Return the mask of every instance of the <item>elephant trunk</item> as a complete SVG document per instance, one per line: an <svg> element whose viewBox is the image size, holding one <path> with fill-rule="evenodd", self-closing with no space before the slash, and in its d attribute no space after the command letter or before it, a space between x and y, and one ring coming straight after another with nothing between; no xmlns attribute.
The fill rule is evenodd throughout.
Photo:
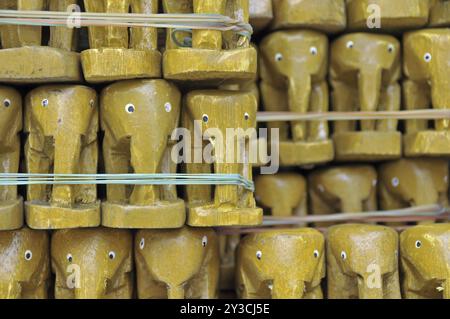
<svg viewBox="0 0 450 319"><path fill-rule="evenodd" d="M288 97L289 111L293 112L302 113L306 113L309 109L311 93L311 79L310 75L306 75L302 76L297 76L294 78L289 78L288 83ZM306 122L302 121L291 122L292 130L292 137L294 141L302 141L306 140L307 136L306 127Z"/></svg>
<svg viewBox="0 0 450 319"><path fill-rule="evenodd" d="M167 290L168 295L168 299L184 299L185 297L185 292L184 287L180 286L175 286L177 287L168 287L168 292Z"/></svg>
<svg viewBox="0 0 450 319"><path fill-rule="evenodd" d="M106 294L106 287L107 279L91 273L84 276L82 276L86 279L81 281L80 288L75 288L75 299L103 299Z"/></svg>
<svg viewBox="0 0 450 319"><path fill-rule="evenodd" d="M443 69L435 70L435 75L432 81L432 93L431 91L432 99L432 104L435 109L448 109L450 106L450 80L448 76L450 69L440 64L438 65ZM441 119L435 121L435 129L441 131L450 129L450 119Z"/></svg>
<svg viewBox="0 0 450 319"><path fill-rule="evenodd" d="M364 211L362 201L360 198L353 196L349 196L345 198L344 198L341 203L341 212L344 213L355 213L362 212Z"/></svg>
<svg viewBox="0 0 450 319"><path fill-rule="evenodd" d="M358 277L358 289L359 299L384 299L384 296L382 284L382 278L380 274L376 275L377 274L372 274L370 279L369 276L363 277Z"/></svg>
<svg viewBox="0 0 450 319"><path fill-rule="evenodd" d="M280 280L274 280L272 290L272 299L302 299L304 295L305 287L305 282L287 278Z"/></svg>
<svg viewBox="0 0 450 319"><path fill-rule="evenodd" d="M54 159L54 174L76 174L78 171L80 163L81 147L81 135L73 136L60 134L60 135L55 136ZM73 185L54 185L51 198L51 202L57 204L58 206L69 207L75 203L75 194Z"/></svg>
<svg viewBox="0 0 450 319"><path fill-rule="evenodd" d="M0 286L0 299L19 299L21 296L22 292L22 288L19 282L13 282L11 283L1 283Z"/></svg>
<svg viewBox="0 0 450 319"><path fill-rule="evenodd" d="M358 76L358 80L359 98L361 111L376 111L379 105L380 99L380 94L382 82L382 69L378 67L367 66L359 72ZM372 121L361 121L361 131L372 131L376 129L376 121L370 120Z"/></svg>

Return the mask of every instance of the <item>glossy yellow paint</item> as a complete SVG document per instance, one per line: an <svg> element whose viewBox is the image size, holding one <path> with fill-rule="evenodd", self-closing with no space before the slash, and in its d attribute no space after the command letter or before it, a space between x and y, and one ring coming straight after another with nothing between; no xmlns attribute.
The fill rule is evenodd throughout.
<svg viewBox="0 0 450 319"><path fill-rule="evenodd" d="M81 174L97 174L98 148L97 142L98 126L98 106L96 93L93 89L83 86L59 85L37 87L26 96L24 131L29 134L25 147L25 155L26 169L28 173ZM35 229L52 229L86 227L97 227L100 223L100 203L97 199L96 185L40 185L35 184L27 186L26 219L29 226Z"/></svg>

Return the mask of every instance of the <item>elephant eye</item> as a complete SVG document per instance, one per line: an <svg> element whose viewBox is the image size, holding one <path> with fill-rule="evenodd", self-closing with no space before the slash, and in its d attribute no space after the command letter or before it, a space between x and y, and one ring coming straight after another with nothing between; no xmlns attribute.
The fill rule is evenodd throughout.
<svg viewBox="0 0 450 319"><path fill-rule="evenodd" d="M3 103L5 107L9 107L11 105L11 101L9 99L5 99L3 102Z"/></svg>
<svg viewBox="0 0 450 319"><path fill-rule="evenodd" d="M346 45L347 48L353 48L354 46L354 42L352 41L348 41Z"/></svg>
<svg viewBox="0 0 450 319"><path fill-rule="evenodd" d="M391 181L393 187L398 187L399 183L399 179L396 177L394 177Z"/></svg>
<svg viewBox="0 0 450 319"><path fill-rule="evenodd" d="M31 260L33 255L31 251L29 250L26 251L24 256L25 260L29 261Z"/></svg>
<svg viewBox="0 0 450 319"><path fill-rule="evenodd" d="M145 245L145 240L143 237L140 242L140 246L139 244L141 250L144 249Z"/></svg>
<svg viewBox="0 0 450 319"><path fill-rule="evenodd" d="M347 255L346 252L342 251L341 254L341 256L342 260L346 260L347 259Z"/></svg>
<svg viewBox="0 0 450 319"><path fill-rule="evenodd" d="M424 56L424 58L425 62L429 63L432 59L432 55L430 53L426 53Z"/></svg>
<svg viewBox="0 0 450 319"><path fill-rule="evenodd" d="M321 255L320 254L318 250L314 250L314 253L313 254L315 258L317 258Z"/></svg>
<svg viewBox="0 0 450 319"><path fill-rule="evenodd" d="M275 56L275 60L278 62L282 60L283 59L283 55L281 53L277 53Z"/></svg>
<svg viewBox="0 0 450 319"><path fill-rule="evenodd" d="M261 251L257 251L256 254L257 259L260 260L261 260L262 256L262 252Z"/></svg>
<svg viewBox="0 0 450 319"><path fill-rule="evenodd" d="M135 106L132 104L127 104L125 107L126 112L130 114L135 112Z"/></svg>
<svg viewBox="0 0 450 319"><path fill-rule="evenodd" d="M394 51L394 45L390 44L388 46L388 52L391 53Z"/></svg>
<svg viewBox="0 0 450 319"><path fill-rule="evenodd" d="M202 246L205 247L207 246L208 240L207 236L203 236L202 241Z"/></svg>
<svg viewBox="0 0 450 319"><path fill-rule="evenodd" d="M249 120L250 116L247 112L244 114L244 119L247 120Z"/></svg>
<svg viewBox="0 0 450 319"><path fill-rule="evenodd" d="M422 245L421 241L417 240L415 243L415 247L417 248L420 248Z"/></svg>
<svg viewBox="0 0 450 319"><path fill-rule="evenodd" d="M316 47L311 47L310 49L310 53L313 55L317 55L318 51Z"/></svg>
<svg viewBox="0 0 450 319"><path fill-rule="evenodd" d="M44 99L41 101L41 105L44 107L47 107L49 103L48 99Z"/></svg>
<svg viewBox="0 0 450 319"><path fill-rule="evenodd" d="M206 123L209 121L209 116L207 114L203 114L202 117L203 122Z"/></svg>
<svg viewBox="0 0 450 319"><path fill-rule="evenodd" d="M67 259L70 263L73 261L73 257L69 252L69 255L68 253L66 257Z"/></svg>
<svg viewBox="0 0 450 319"><path fill-rule="evenodd" d="M114 260L116 256L115 252L114 251L110 251L108 254L109 259Z"/></svg>
<svg viewBox="0 0 450 319"><path fill-rule="evenodd" d="M172 103L169 102L165 103L164 107L166 112L169 112L167 113L171 112L172 108L171 104Z"/></svg>
<svg viewBox="0 0 450 319"><path fill-rule="evenodd" d="M91 107L94 107L94 101L92 98L89 103Z"/></svg>

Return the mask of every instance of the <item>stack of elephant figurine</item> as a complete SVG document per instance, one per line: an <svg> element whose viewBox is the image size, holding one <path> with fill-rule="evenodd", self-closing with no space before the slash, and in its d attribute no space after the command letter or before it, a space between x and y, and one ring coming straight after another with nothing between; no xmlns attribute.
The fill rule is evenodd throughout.
<svg viewBox="0 0 450 319"><path fill-rule="evenodd" d="M258 111L308 113L450 109L450 1L444 0L78 0L5 0L0 2L0 10L66 11L70 5L80 5L83 11L94 13L120 13L221 14L253 25L253 43L246 34L214 30L159 29L152 27L90 26L81 30L57 26L0 25L0 298L181 298L387 298L450 298L450 223L439 219L414 223L346 223L320 222L279 227L264 225L264 215L286 221L304 216L382 211L432 205L447 209L449 192L450 118L317 121L258 121ZM239 159L248 157L250 138L233 148L231 161L219 161L217 155L224 152L212 131L224 133L230 128L247 130L265 127L279 135L279 171L274 174L259 173L260 164ZM138 182L142 174L176 174L231 174L254 182L255 190L235 184L147 184ZM173 154L179 140L172 138L182 128L193 134L184 140L191 155L209 147L216 157L175 161ZM135 183L79 183L92 174L136 174ZM34 177L28 184L10 184L10 177L22 172ZM78 183L64 183L64 175L78 176ZM54 183L43 183L45 174L55 174ZM199 144L195 132L202 136Z"/></svg>

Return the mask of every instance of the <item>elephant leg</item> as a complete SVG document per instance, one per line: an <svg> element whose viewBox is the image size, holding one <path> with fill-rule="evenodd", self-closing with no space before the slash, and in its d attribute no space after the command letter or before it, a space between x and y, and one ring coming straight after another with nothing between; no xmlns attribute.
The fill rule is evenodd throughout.
<svg viewBox="0 0 450 319"><path fill-rule="evenodd" d="M3 168L2 173L16 173L18 172L20 156L20 144L18 143L14 146L15 150L8 153L0 154L0 163L6 163L9 165L4 165ZM17 199L17 186L13 185L14 186L0 186L0 201L4 201L15 200Z"/></svg>
<svg viewBox="0 0 450 319"><path fill-rule="evenodd" d="M401 89L398 83L390 84L386 89L382 91L381 96L381 103L379 110L382 111L399 111L401 103ZM386 120L381 120L377 122L377 126L376 130L386 132L393 132L397 131L398 123L398 119L384 119Z"/></svg>
<svg viewBox="0 0 450 319"><path fill-rule="evenodd" d="M313 289L305 293L304 298L305 299L323 299L323 293L320 285L317 286L312 288Z"/></svg>
<svg viewBox="0 0 450 319"><path fill-rule="evenodd" d="M63 26L65 27L50 27L50 37L49 46L70 51L74 48L75 38L75 28L70 28ZM77 0L50 0L49 7L49 11L67 11L70 5L77 5Z"/></svg>
<svg viewBox="0 0 450 319"><path fill-rule="evenodd" d="M128 27L106 26L106 45L111 48L129 48L129 42ZM120 13L124 14L129 12L130 4L131 6L130 0L102 0L106 3L104 6L106 13Z"/></svg>
<svg viewBox="0 0 450 319"><path fill-rule="evenodd" d="M420 83L409 80L405 80L403 84L403 103L406 110L428 109L431 103L431 94L429 86L425 83ZM423 131L428 129L428 120L413 119L415 120L406 120L406 133L409 134L418 132Z"/></svg>
<svg viewBox="0 0 450 319"><path fill-rule="evenodd" d="M157 44L158 37L156 28L142 27L135 27L130 29L130 47L134 49L143 50L154 50L158 49ZM133 13L152 14L158 13L159 1L157 0L131 0L131 7Z"/></svg>
<svg viewBox="0 0 450 319"><path fill-rule="evenodd" d="M313 85L311 96L311 112L327 112L329 108L329 94L328 87L327 83L324 81L314 86ZM328 121L313 121L309 123L309 140L316 141L320 141L327 140L329 135Z"/></svg>
<svg viewBox="0 0 450 319"><path fill-rule="evenodd" d="M105 27L99 26L100 27L94 26L88 27L89 39L89 47L92 49L96 49L101 48L106 46L106 31ZM105 0L84 0L84 4L86 12L105 12Z"/></svg>
<svg viewBox="0 0 450 319"><path fill-rule="evenodd" d="M206 203L211 201L212 197L212 185L187 185L185 189L186 191L186 199L189 204L200 203ZM212 169L211 164L199 163L185 163L185 169L187 174L210 174Z"/></svg>
<svg viewBox="0 0 450 319"><path fill-rule="evenodd" d="M338 81L332 80L333 91L332 92L332 107L333 111L338 112L345 112L354 111L355 107L355 98L357 95L357 91L344 83ZM334 133L338 133L352 131L356 130L356 121L336 121L332 123L334 128Z"/></svg>
<svg viewBox="0 0 450 319"><path fill-rule="evenodd" d="M172 145L170 145L166 150L164 154L163 158L161 162L161 173L170 174L178 173L177 172L177 163L172 160L171 155ZM177 192L176 185L161 185L162 194L161 197L162 199L171 201L172 200L176 200L177 198Z"/></svg>
<svg viewBox="0 0 450 319"><path fill-rule="evenodd" d="M400 285L399 278L399 273L397 269L393 274L386 278L384 285L385 295L385 299L401 299Z"/></svg>
<svg viewBox="0 0 450 319"><path fill-rule="evenodd" d="M129 161L129 148L120 148L115 145L110 136L106 133L103 143L103 153L105 168L106 172L110 174L125 174L129 173L130 164ZM108 201L115 202L125 202L127 199L127 185L107 185L107 195Z"/></svg>
<svg viewBox="0 0 450 319"><path fill-rule="evenodd" d="M27 173L50 173L51 160L49 156L45 152L44 148L40 149L34 147L34 142L32 141L36 138L31 133L25 145L25 154ZM42 200L47 201L49 196L48 188L47 185L41 185L39 184L33 185L32 184L27 186L27 201Z"/></svg>
<svg viewBox="0 0 450 319"><path fill-rule="evenodd" d="M82 150L80 157L80 174L97 174L98 152L98 145L96 141L85 146ZM82 203L92 203L96 201L97 197L97 189L96 185L90 184L92 185L80 185L77 189L78 191L77 202L79 201Z"/></svg>
<svg viewBox="0 0 450 319"><path fill-rule="evenodd" d="M19 25L15 27L17 31L18 39L20 46L42 46L42 26L33 26ZM31 1L18 1L17 10L34 10L41 11L46 9L46 4L47 0L35 0Z"/></svg>

